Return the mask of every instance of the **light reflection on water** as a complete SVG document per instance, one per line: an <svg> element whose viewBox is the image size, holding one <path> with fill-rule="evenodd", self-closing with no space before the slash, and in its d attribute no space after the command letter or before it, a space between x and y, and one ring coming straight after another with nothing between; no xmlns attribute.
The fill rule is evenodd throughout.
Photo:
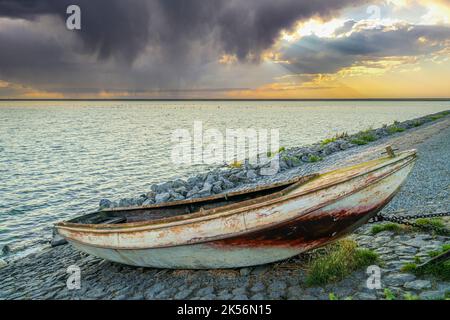
<svg viewBox="0 0 450 320"><path fill-rule="evenodd" d="M180 128L192 129L194 121L202 121L204 129L217 128L225 135L225 129L247 128L280 130L280 145L287 147L312 143L340 132L355 132L372 126L377 127L395 120L401 121L448 109L449 102L281 102L223 102L190 102L0 102L0 245L9 244L16 250L22 250L42 243L50 237L52 223L70 216L95 209L101 198L119 199L125 197L133 197L147 191L152 183L178 176L184 177L207 168L200 166L176 166L171 163L171 135L173 130Z"/></svg>

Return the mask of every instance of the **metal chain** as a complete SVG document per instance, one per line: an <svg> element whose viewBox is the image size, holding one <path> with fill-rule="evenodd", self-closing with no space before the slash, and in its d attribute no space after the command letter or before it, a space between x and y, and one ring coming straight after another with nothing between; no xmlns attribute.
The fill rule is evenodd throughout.
<svg viewBox="0 0 450 320"><path fill-rule="evenodd" d="M383 214L379 214L370 220L369 223L376 223L378 222L387 221L395 223L402 224L421 229L432 231L438 231L448 235L450 235L450 231L449 229L436 226L432 226L430 225L426 226L409 221L410 220L414 220L424 218L429 218L450 216L450 212L440 212L438 213L431 213L411 215L396 216ZM393 213L398 213L397 211Z"/></svg>
<svg viewBox="0 0 450 320"><path fill-rule="evenodd" d="M403 212L404 211L397 211L395 212L390 212L392 213L388 215L386 214L379 214L374 217L370 222L370 223L374 223L384 221L396 221L413 220L422 218L426 218L441 217L450 216L450 212L429 213L423 214L410 215L394 216L392 214Z"/></svg>

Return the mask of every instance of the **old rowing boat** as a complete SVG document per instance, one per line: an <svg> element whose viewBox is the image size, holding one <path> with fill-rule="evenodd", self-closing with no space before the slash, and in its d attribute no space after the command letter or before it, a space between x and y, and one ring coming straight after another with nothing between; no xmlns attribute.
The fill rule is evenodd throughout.
<svg viewBox="0 0 450 320"><path fill-rule="evenodd" d="M416 151L412 150L366 162L353 166L321 174L316 174L244 191L161 204L128 208L115 208L92 213L56 224L57 231L77 249L92 255L128 265L163 268L229 268L263 264L284 259L337 240L365 223L386 205L397 192L411 170L416 160Z"/></svg>

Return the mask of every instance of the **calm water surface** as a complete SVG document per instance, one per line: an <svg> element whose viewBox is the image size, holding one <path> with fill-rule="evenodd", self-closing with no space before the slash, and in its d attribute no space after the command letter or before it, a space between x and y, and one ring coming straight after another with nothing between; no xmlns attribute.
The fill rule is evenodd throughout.
<svg viewBox="0 0 450 320"><path fill-rule="evenodd" d="M280 145L288 147L312 143L344 131L351 133L373 126L377 127L395 120L401 121L448 109L450 102L237 102L219 102L0 102L0 247L8 243L15 253L24 254L38 247L50 238L51 226L56 221L96 208L101 197L116 200L124 197L135 196L147 191L152 183L177 176L184 177L206 168L199 166L174 166L171 161L171 137L173 130L181 128L192 130L194 120L202 121L205 128L217 128L225 135L225 129L247 128L280 130Z"/></svg>

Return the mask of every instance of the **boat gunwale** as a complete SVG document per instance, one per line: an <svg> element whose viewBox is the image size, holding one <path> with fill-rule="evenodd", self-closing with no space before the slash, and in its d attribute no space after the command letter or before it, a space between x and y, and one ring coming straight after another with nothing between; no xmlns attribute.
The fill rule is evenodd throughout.
<svg viewBox="0 0 450 320"><path fill-rule="evenodd" d="M365 170L342 178L327 184L323 184L319 186L300 193L290 194L282 194L287 193L286 189L295 188L304 183L301 179L309 177L312 175L297 178L299 181L280 191L264 196L256 198L257 200L263 198L268 201L259 202L255 204L255 198L219 207L197 212L193 214L185 214L174 217L113 225L101 224L87 224L64 222L60 222L55 225L58 228L78 232L105 233L124 233L145 230L153 230L193 223L200 221L205 221L222 217L241 213L243 211L255 209L273 204L279 202L302 196L352 180L361 176L366 175L390 165L406 160L404 167L417 157L415 148L400 153L394 158L390 158L389 156L371 160L349 167L342 168L320 174L316 173L312 179L305 181L308 183L329 174L346 169L347 170L360 166L366 166L374 162L374 166L369 166L370 170ZM233 208L239 204L240 208ZM385 161L390 159L395 161ZM399 169L391 172L398 171Z"/></svg>
<svg viewBox="0 0 450 320"><path fill-rule="evenodd" d="M341 196L329 200L307 210L298 216L278 222L275 222L264 226L233 233L234 234L219 235L201 239L198 238L192 239L196 241L188 241L184 243L162 245L142 248L130 247L122 247L106 245L100 245L84 242L73 238L65 237L70 241L83 245L88 246L105 249L120 250L133 250L156 249L160 249L183 246L190 245L194 245L223 240L231 237L242 236L274 227L301 218L305 218L305 216L324 207L367 188L369 185L364 185ZM388 172L374 180L373 183L377 183L380 181L404 168L414 161L416 157L413 157L401 165L398 169ZM391 198L397 193L400 187L394 191L390 197ZM107 233L118 233L116 232L104 232Z"/></svg>

